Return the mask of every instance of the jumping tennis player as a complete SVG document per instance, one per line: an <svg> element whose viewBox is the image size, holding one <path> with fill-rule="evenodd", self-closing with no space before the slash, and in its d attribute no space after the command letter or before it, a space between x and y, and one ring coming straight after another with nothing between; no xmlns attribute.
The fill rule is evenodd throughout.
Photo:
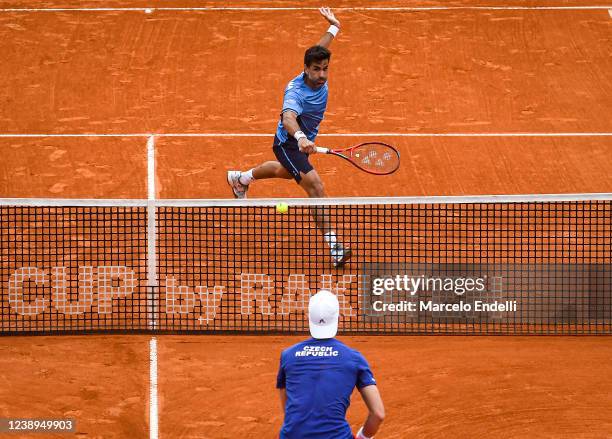
<svg viewBox="0 0 612 439"><path fill-rule="evenodd" d="M328 291L322 290L310 298L309 307L309 327L312 338L282 351L277 379L277 387L280 392L281 403L285 414L284 420L279 439L371 439L377 431L385 416L384 407L372 373L366 360L359 352L350 348L334 338L337 332L339 313L339 304L336 295ZM368 418L354 437L345 416L350 402L350 396L356 386L369 410Z"/></svg>
<svg viewBox="0 0 612 439"><path fill-rule="evenodd" d="M320 13L331 25L316 45L306 50L304 57L304 71L290 81L285 90L283 105L272 149L278 161L268 161L246 172L228 171L227 179L236 198L246 198L246 193L250 185L256 180L273 178L294 179L310 197L316 198L325 197L324 187L320 177L309 161L309 155L315 152L315 139L327 105L328 92L327 79L331 52L327 49L339 31L340 23L329 8L319 8ZM331 226L328 213L323 207L313 208L313 217L318 228L323 232L326 242L330 247L332 259L335 267L342 267L351 258L351 250L342 245Z"/></svg>

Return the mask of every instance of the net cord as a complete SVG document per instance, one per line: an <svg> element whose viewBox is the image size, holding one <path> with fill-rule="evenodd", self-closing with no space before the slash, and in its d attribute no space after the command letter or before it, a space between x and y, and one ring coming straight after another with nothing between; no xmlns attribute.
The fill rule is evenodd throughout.
<svg viewBox="0 0 612 439"><path fill-rule="evenodd" d="M81 206L102 207L108 206L129 207L219 207L273 207L281 201L290 206L338 206L361 205L393 205L416 204L429 205L433 204L516 203L522 203L588 201L612 201L612 193L577 193L575 194L538 194L502 195L446 196L403 197L348 197L326 198L285 198L225 199L72 199L50 198L0 198L0 206L63 207Z"/></svg>

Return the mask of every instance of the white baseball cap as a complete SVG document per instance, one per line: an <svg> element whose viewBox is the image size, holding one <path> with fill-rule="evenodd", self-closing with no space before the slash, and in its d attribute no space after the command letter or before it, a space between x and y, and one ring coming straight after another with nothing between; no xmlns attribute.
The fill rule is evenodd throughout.
<svg viewBox="0 0 612 439"><path fill-rule="evenodd" d="M311 297L309 303L309 327L312 337L316 339L322 339L333 338L337 333L339 313L339 303L336 295L326 290L321 290Z"/></svg>

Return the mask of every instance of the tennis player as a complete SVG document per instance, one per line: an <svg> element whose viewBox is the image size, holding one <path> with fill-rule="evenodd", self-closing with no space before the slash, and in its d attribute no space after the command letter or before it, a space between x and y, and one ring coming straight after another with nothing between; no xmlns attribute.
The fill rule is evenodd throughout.
<svg viewBox="0 0 612 439"><path fill-rule="evenodd" d="M371 439L377 431L385 416L384 407L372 373L366 360L361 354L334 338L337 332L339 308L337 296L328 291L322 290L310 298L309 307L309 327L312 338L282 351L277 379L277 387L280 392L281 403L285 414L284 421L280 434L280 439ZM368 418L354 437L345 416L350 402L350 396L356 386L369 410Z"/></svg>
<svg viewBox="0 0 612 439"><path fill-rule="evenodd" d="M283 105L272 149L278 161L268 161L246 172L228 171L227 180L236 198L245 198L249 186L256 180L273 178L294 179L305 191L309 197L325 197L324 187L320 177L309 161L309 155L315 152L315 139L327 105L328 91L327 80L331 52L327 49L340 30L340 23L329 8L320 8L319 12L331 25L316 45L306 50L304 57L304 71L290 81L285 90ZM323 207L313 208L313 216L318 227L323 233L331 252L331 256L335 267L342 267L351 257L351 250L342 245L331 226L328 213Z"/></svg>

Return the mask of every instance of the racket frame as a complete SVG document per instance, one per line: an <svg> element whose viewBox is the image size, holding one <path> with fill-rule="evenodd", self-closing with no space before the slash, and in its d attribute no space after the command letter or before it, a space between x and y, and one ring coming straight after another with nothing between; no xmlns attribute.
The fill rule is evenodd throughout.
<svg viewBox="0 0 612 439"><path fill-rule="evenodd" d="M399 164L400 154L398 150L394 147L388 144L381 142L365 142L363 143L346 148L342 149L333 149L322 147L316 146L315 149L317 153L328 154L334 155L342 158L346 160L352 164L359 169L367 173L374 175L389 175L395 172L399 169ZM374 143L385 146L391 149L396 155L398 159L397 166L393 170L386 172L377 172L366 169L358 165L353 159L353 151L359 147L370 143ZM348 156L343 153L349 152Z"/></svg>

